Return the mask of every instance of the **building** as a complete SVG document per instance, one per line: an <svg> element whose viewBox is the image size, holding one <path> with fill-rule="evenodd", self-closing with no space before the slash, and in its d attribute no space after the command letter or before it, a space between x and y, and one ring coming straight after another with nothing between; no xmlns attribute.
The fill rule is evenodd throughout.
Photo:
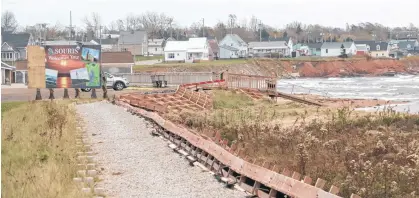
<svg viewBox="0 0 419 198"><path fill-rule="evenodd" d="M244 58L248 56L248 47L247 43L240 38L237 34L228 34L218 43L220 50L219 58L223 59L238 58Z"/></svg>
<svg viewBox="0 0 419 198"><path fill-rule="evenodd" d="M210 61L212 59L218 60L219 56L220 50L217 39L215 38L213 39L208 39L209 48L210 50L209 57Z"/></svg>
<svg viewBox="0 0 419 198"><path fill-rule="evenodd" d="M102 52L118 51L118 38L107 38L103 39L98 39L92 40L89 42L97 45L101 44L101 48Z"/></svg>
<svg viewBox="0 0 419 198"><path fill-rule="evenodd" d="M249 56L264 56L272 54L278 54L279 52L279 56L290 56L290 55L292 51L292 44L291 47L284 41L274 41L272 42L250 42L248 47L249 49Z"/></svg>
<svg viewBox="0 0 419 198"><path fill-rule="evenodd" d="M414 49L419 47L419 42L416 40L411 40L407 41L399 41L397 44L397 48L401 50L414 50Z"/></svg>
<svg viewBox="0 0 419 198"><path fill-rule="evenodd" d="M148 39L147 32L143 30L138 30L136 31L122 31L120 32L120 36L118 40L118 51L128 51L132 53L132 55L146 55L148 50L147 43Z"/></svg>
<svg viewBox="0 0 419 198"><path fill-rule="evenodd" d="M187 41L168 41L164 49L164 58L165 62L195 62L203 60L204 61L210 60L209 54L210 52L208 44L207 38L203 37L196 38L191 38Z"/></svg>
<svg viewBox="0 0 419 198"><path fill-rule="evenodd" d="M2 61L1 64L1 72L2 74L1 79L2 85L10 85L12 83L13 79L13 74L12 76L13 70L14 72L16 68L13 66L7 64Z"/></svg>
<svg viewBox="0 0 419 198"><path fill-rule="evenodd" d="M388 42L378 41L372 41L366 40L368 41L355 41L355 44L358 45L362 44L367 46L366 47L369 55L374 58L386 57L390 57L390 49L389 44Z"/></svg>
<svg viewBox="0 0 419 198"><path fill-rule="evenodd" d="M354 42L326 42L322 44L321 49L321 56L324 57L337 57L341 55L344 53L348 55L349 56L356 54L356 47ZM342 46L343 44L343 48L342 50Z"/></svg>
<svg viewBox="0 0 419 198"><path fill-rule="evenodd" d="M135 65L134 60L132 55L130 51L126 51L122 52L102 52L102 70L109 73L114 74L129 73L133 73L132 67Z"/></svg>
<svg viewBox="0 0 419 198"><path fill-rule="evenodd" d="M148 42L148 51L147 55L163 55L164 52L163 47L164 43L164 39L149 39Z"/></svg>
<svg viewBox="0 0 419 198"><path fill-rule="evenodd" d="M323 43L308 43L307 45L309 49L309 56L321 56L321 47Z"/></svg>
<svg viewBox="0 0 419 198"><path fill-rule="evenodd" d="M366 44L356 44L356 48L357 50L356 55L362 56L363 55L368 55L369 53L368 49Z"/></svg>
<svg viewBox="0 0 419 198"><path fill-rule="evenodd" d="M29 33L16 33L18 34L12 33L2 32L1 39L2 43L1 50L1 60L4 61L13 62L19 60L26 60L27 58L27 54L26 47L29 45L34 45L32 37Z"/></svg>

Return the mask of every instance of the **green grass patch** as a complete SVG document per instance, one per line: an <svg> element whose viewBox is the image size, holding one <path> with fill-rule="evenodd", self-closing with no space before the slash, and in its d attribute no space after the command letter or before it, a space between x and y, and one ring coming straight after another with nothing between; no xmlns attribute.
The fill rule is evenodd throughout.
<svg viewBox="0 0 419 198"><path fill-rule="evenodd" d="M162 56L135 56L136 61L140 61L153 60L162 60L165 58Z"/></svg>
<svg viewBox="0 0 419 198"><path fill-rule="evenodd" d="M22 105L28 102L17 101L13 101L15 102L3 102L1 103L1 107L2 119L4 114L4 113L9 111Z"/></svg>

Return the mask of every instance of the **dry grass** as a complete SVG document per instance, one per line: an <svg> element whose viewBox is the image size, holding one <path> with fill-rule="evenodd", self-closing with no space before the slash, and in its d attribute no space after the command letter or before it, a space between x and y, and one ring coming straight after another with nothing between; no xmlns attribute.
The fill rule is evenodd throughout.
<svg viewBox="0 0 419 198"><path fill-rule="evenodd" d="M4 113L4 117L2 121L2 197L37 197L41 198L64 197L84 197L79 188L77 188L72 180L76 173L76 158L75 135L77 123L74 109L68 107L69 101L62 101L52 102L46 101L44 102L32 102L23 104Z"/></svg>
<svg viewBox="0 0 419 198"><path fill-rule="evenodd" d="M419 115L413 115L401 114L388 110L376 114L358 113L346 108L334 110L311 108L291 102L279 105L265 101L255 102L243 99L244 95L229 93L215 92L214 107L213 112L183 112L177 116L168 116L174 121L206 134L220 131L225 138L238 143L239 147L243 149L242 157L246 156L273 164L280 168L287 168L315 178L322 178L328 180L327 189L332 184L341 187L341 196L348 197L353 193L370 198L393 197L419 197Z"/></svg>

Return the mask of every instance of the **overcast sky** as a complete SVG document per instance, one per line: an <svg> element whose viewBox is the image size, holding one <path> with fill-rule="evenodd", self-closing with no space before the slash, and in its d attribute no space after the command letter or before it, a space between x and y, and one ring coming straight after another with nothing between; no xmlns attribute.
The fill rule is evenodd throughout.
<svg viewBox="0 0 419 198"><path fill-rule="evenodd" d="M42 22L53 24L58 22L67 26L69 22L69 12L72 11L73 23L80 28L83 24L81 18L93 12L97 12L101 15L103 24L107 25L112 21L126 16L130 13L137 14L148 11L163 12L174 17L176 22L182 27L187 26L194 22L200 22L204 17L206 26L213 26L219 21L227 21L228 15L233 13L237 16L239 25L244 18L248 20L253 15L262 20L263 23L276 28L283 28L288 22L299 21L306 24L320 24L326 26L345 27L345 23L376 22L392 27L399 26L408 26L410 22L419 27L419 0L351 0L347 1L339 0L224 0L211 0L207 1L197 0L78 0L2 0L2 11L7 10L14 12L20 25L24 26Z"/></svg>

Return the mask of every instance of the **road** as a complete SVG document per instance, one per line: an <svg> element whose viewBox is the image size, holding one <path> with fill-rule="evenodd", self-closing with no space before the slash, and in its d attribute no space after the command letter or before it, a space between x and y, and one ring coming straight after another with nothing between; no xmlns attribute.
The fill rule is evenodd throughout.
<svg viewBox="0 0 419 198"><path fill-rule="evenodd" d="M30 101L35 99L36 93L36 89L20 88L2 88L1 91L1 101ZM108 89L108 95L111 99L115 94L120 94L130 92L134 92L137 90L131 90L115 91L112 89ZM54 89L54 95L56 99L62 99L64 95L64 89ZM41 89L41 95L43 99L48 99L49 95L49 90L47 89ZM91 92L80 92L81 94L81 98L90 98L91 96ZM69 94L70 98L74 98L75 94L75 89L68 89ZM102 97L103 93L101 89L96 89L96 93L98 98Z"/></svg>

